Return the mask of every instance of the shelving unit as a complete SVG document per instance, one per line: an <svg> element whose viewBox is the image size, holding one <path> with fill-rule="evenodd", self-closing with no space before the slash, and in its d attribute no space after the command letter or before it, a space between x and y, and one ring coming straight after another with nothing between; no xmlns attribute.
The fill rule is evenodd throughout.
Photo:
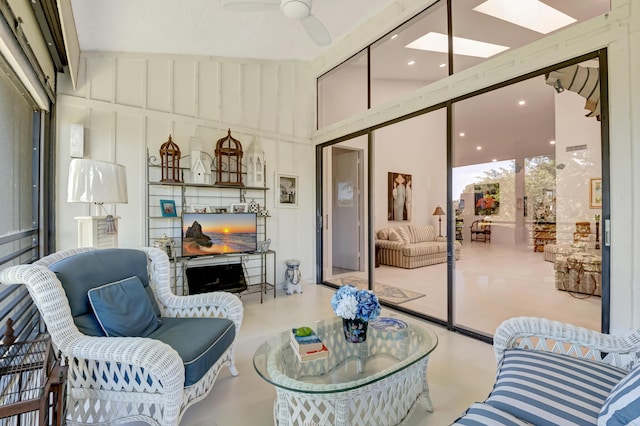
<svg viewBox="0 0 640 426"><path fill-rule="evenodd" d="M547 244L554 244L556 241L556 224L551 222L538 222L533 224L533 238L534 252L544 252L544 246Z"/></svg>
<svg viewBox="0 0 640 426"><path fill-rule="evenodd" d="M148 245L153 246L165 237L171 238L175 244L170 256L172 266L171 277L174 293L180 295L189 294L185 268L190 267L238 262L242 263L247 281L247 289L239 295L261 292L261 302L264 296L271 287L275 298L276 278L276 252L272 250L247 253L219 254L194 258L183 257L180 244L182 236L182 212L193 212L193 206L208 206L207 211L214 212L218 209L225 208L229 211L231 204L254 201L265 209L267 187L251 187L236 185L189 183L191 171L187 168L181 168L181 183L169 182L160 182L161 176L160 162L147 151L146 190L147 210L145 236ZM267 239L267 216L257 215L257 237L258 243ZM163 216L160 205L160 200L174 200L176 207L176 216ZM273 259L273 264L268 261L270 255Z"/></svg>

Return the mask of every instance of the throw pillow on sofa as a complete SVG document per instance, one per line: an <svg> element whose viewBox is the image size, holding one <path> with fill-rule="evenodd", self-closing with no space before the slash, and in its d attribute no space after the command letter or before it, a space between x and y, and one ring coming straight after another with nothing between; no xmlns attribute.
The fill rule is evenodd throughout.
<svg viewBox="0 0 640 426"><path fill-rule="evenodd" d="M391 241L403 242L403 241L399 234L395 230L391 229L388 232L388 240Z"/></svg>
<svg viewBox="0 0 640 426"><path fill-rule="evenodd" d="M608 396L618 382L628 374L627 370L584 359L579 359L562 354L520 349L511 349L506 351L499 368L494 388L485 403L534 425L593 425L597 423L600 410Z"/></svg>
<svg viewBox="0 0 640 426"><path fill-rule="evenodd" d="M637 366L612 389L601 409L598 419L598 426L605 426L640 425L640 366Z"/></svg>
<svg viewBox="0 0 640 426"><path fill-rule="evenodd" d="M403 243L408 244L411 242L408 230L405 227L401 226L397 228L396 227L396 231L402 240Z"/></svg>

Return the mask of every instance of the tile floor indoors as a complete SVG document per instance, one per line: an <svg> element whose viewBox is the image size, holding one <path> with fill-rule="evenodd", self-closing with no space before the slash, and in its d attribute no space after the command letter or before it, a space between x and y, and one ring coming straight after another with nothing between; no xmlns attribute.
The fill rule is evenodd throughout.
<svg viewBox="0 0 640 426"><path fill-rule="evenodd" d="M182 419L181 426L220 426L273 425L273 405L275 398L275 389L258 376L252 364L252 356L257 347L273 333L299 324L313 324L316 320L334 316L329 302L334 290L322 285L304 284L304 294L287 295L278 288L276 299L270 296L260 305L259 294L243 295L244 319L236 347L236 364L240 374L233 378L227 369L223 368L211 392L206 399L189 408ZM410 425L448 425L454 420L473 402L482 400L488 395L493 382L496 365L490 345L427 323L421 323L425 327L431 327L438 336L439 342L428 363L427 374L434 411L429 414L420 403L405 424ZM407 319L393 310L383 309L383 315ZM143 425L136 422L129 425Z"/></svg>
<svg viewBox="0 0 640 426"><path fill-rule="evenodd" d="M539 316L570 323L600 331L602 298L595 296L584 299L573 298L569 293L556 289L554 264L543 260L543 253L534 251L528 244L510 244L463 242L460 259L455 263L455 320L457 324L491 335L503 320L513 316ZM402 307L446 320L447 294L447 263L442 263L420 268L406 269L383 265L374 269L375 281L427 295L401 304ZM333 277L356 276L366 278L366 272L343 272Z"/></svg>

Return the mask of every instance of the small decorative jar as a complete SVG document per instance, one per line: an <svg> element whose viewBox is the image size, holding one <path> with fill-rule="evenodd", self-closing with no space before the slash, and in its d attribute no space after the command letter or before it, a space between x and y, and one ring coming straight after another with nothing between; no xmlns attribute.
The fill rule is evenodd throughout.
<svg viewBox="0 0 640 426"><path fill-rule="evenodd" d="M351 319L343 318L343 329L345 337L348 342L355 343L361 343L366 341L368 326L368 322L358 318Z"/></svg>

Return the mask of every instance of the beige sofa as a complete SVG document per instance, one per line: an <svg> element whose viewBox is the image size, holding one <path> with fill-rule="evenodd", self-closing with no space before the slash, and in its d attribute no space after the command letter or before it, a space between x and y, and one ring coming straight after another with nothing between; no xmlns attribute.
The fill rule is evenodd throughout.
<svg viewBox="0 0 640 426"><path fill-rule="evenodd" d="M376 237L376 251L377 261L381 264L410 269L447 262L447 237L437 237L433 225L399 225L378 230ZM454 241L455 253L456 260L460 258L460 249L461 245L459 241Z"/></svg>

